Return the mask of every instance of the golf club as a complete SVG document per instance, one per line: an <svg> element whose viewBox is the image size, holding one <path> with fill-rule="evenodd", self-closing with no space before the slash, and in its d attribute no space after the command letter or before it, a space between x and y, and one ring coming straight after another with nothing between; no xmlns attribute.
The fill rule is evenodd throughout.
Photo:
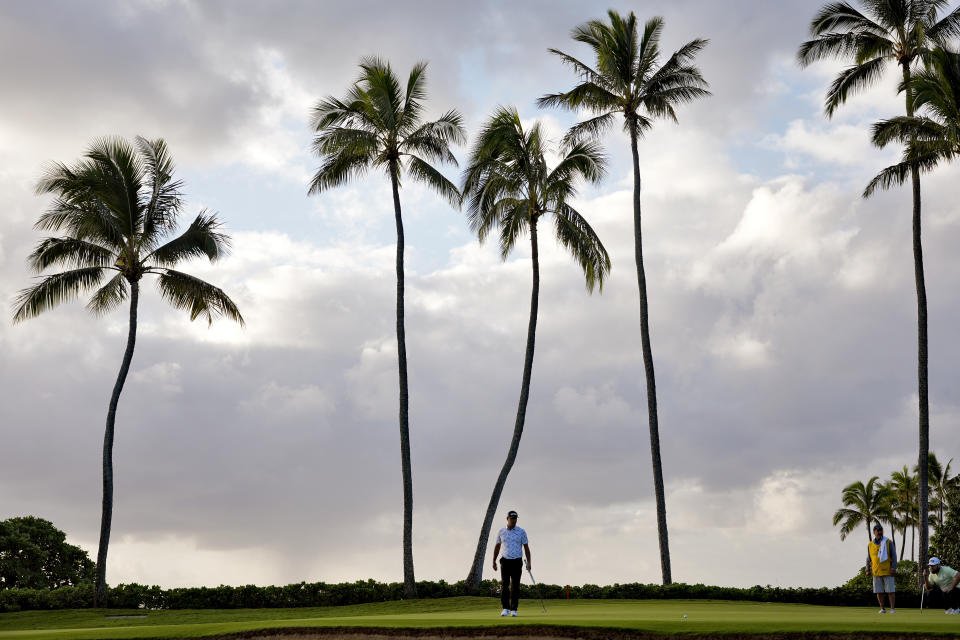
<svg viewBox="0 0 960 640"><path fill-rule="evenodd" d="M923 607L924 597L926 589L925 584L922 588L921 595L920 612L922 615Z"/></svg>
<svg viewBox="0 0 960 640"><path fill-rule="evenodd" d="M527 563L527 570L531 580L534 586L536 587L538 599L541 605L543 613L547 612L542 599L540 592L539 586L533 576L529 563Z"/></svg>

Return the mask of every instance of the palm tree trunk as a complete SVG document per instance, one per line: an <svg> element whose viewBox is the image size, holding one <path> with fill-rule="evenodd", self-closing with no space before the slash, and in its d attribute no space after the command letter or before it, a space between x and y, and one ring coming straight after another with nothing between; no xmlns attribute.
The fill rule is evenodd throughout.
<svg viewBox="0 0 960 640"><path fill-rule="evenodd" d="M397 167L392 164L390 173L392 186L397 234L396 272L397 282L396 327L398 350L399 384L399 418L403 491L403 554L404 594L407 599L417 597L412 547L412 533L413 497L408 415L408 385L404 319L404 236L398 187Z"/></svg>
<svg viewBox="0 0 960 640"><path fill-rule="evenodd" d="M650 441L656 503L658 532L663 586L672 583L671 573L665 498L660 449L655 375L649 331L647 294L642 252L641 211L641 180L639 166L637 122L631 120L630 125L631 147L633 159L634 181L634 203L635 255L640 301L641 341L646 381Z"/></svg>
<svg viewBox="0 0 960 640"><path fill-rule="evenodd" d="M899 560L901 561L904 559L905 549L905 543L907 528L904 524L902 531L902 540L900 552L900 556Z"/></svg>
<svg viewBox="0 0 960 640"><path fill-rule="evenodd" d="M526 407L528 402L535 343L535 337L538 313L539 282L540 284L537 227L537 220L534 216L530 224L532 259L532 288L527 340L520 396L513 435L505 462L498 477L486 511L472 565L466 580L467 593L476 593L479 589L490 530L507 477L515 462L525 422Z"/></svg>
<svg viewBox="0 0 960 640"><path fill-rule="evenodd" d="M94 596L94 607L105 607L107 603L106 567L109 541L111 532L113 497L113 471L112 454L113 450L116 412L120 395L131 364L136 338L138 297L139 293L139 281L132 281L131 286L128 339L121 367L111 397L109 405L104 438L102 463L103 483L101 526L97 560Z"/></svg>
<svg viewBox="0 0 960 640"><path fill-rule="evenodd" d="M927 308L921 237L921 193L918 167L914 164L911 168L911 177L913 201L913 218L912 223L915 277L917 298L918 354L919 437L918 475L919 489L919 567L926 566L929 530L928 519L928 489L929 425ZM910 86L911 74L908 61L903 67L904 86L906 87L906 108L908 117L912 117L914 112L912 92Z"/></svg>

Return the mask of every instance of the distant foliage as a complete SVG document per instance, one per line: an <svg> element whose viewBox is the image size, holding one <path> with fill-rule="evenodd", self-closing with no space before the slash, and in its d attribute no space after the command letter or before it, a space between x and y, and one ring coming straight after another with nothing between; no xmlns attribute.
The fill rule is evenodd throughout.
<svg viewBox="0 0 960 640"><path fill-rule="evenodd" d="M895 583L898 600L900 599L902 593L909 593L918 594L917 575L917 563L906 559L898 562ZM866 575L865 562L856 575L847 582L843 587L855 590L868 591L872 590L872 578ZM864 561L866 558L866 554L864 554Z"/></svg>
<svg viewBox="0 0 960 640"><path fill-rule="evenodd" d="M109 589L108 596L112 608L129 609L204 609L285 608L332 606L403 600L403 583L382 583L369 580L350 583L302 583L283 586L230 586L164 589L135 584L122 585ZM855 579L843 586L832 588L781 588L768 585L743 588L677 583L666 586L636 583L601 586L590 584L569 587L570 599L702 599L857 606L871 603L871 589ZM32 610L89 608L93 606L93 587L89 583L74 587L64 587L52 590L10 589L0 591L0 612ZM465 580L456 583L419 581L416 589L420 598L441 598L467 595ZM919 605L919 595L908 581L902 584L898 573L898 606L907 607ZM540 584L539 593L544 599L566 599L567 586ZM478 595L492 597L499 596L500 581L483 580ZM521 588L521 598L536 598L538 589L524 584ZM909 573L915 565L904 560L903 571Z"/></svg>
<svg viewBox="0 0 960 640"><path fill-rule="evenodd" d="M54 589L93 580L95 566L83 549L65 542L65 533L56 528L50 521L38 517L26 516L0 521L0 590L15 589Z"/></svg>
<svg viewBox="0 0 960 640"><path fill-rule="evenodd" d="M960 503L955 502L948 508L943 525L937 528L935 534L931 537L930 555L939 557L943 563L951 567L960 569Z"/></svg>

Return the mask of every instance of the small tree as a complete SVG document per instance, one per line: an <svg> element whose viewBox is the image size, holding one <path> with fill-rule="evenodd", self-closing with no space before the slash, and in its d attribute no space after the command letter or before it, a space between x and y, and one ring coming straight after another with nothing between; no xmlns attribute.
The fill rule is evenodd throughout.
<svg viewBox="0 0 960 640"><path fill-rule="evenodd" d="M65 533L54 526L50 521L32 516L25 516L0 521L0 590L14 588L47 589L76 585L82 582L92 582L95 575L95 566L85 550L65 542Z"/></svg>

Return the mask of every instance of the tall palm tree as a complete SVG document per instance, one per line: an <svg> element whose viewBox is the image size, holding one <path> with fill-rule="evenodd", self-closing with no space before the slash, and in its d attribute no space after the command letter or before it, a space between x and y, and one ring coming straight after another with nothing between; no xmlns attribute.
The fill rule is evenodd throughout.
<svg viewBox="0 0 960 640"><path fill-rule="evenodd" d="M474 559L466 581L468 590L476 591L480 582L489 533L502 491L517 454L524 426L530 386L537 320L540 277L538 225L542 217L551 213L556 240L570 252L583 271L588 291L601 288L611 265L609 255L586 219L569 204L576 194L576 186L579 179L597 183L605 173L606 160L596 142L584 141L570 146L556 166L550 169L546 163L547 143L539 122L525 131L516 108L501 107L497 109L481 131L472 151L468 168L464 172L462 190L468 205L469 222L482 243L494 230L498 231L501 256L505 261L522 235L529 233L532 259L532 287L530 313L519 403L512 437L505 462L496 481L483 521Z"/></svg>
<svg viewBox="0 0 960 640"><path fill-rule="evenodd" d="M911 474L906 465L904 465L902 471L893 472L888 487L892 496L891 507L902 530L901 561L904 557L906 532L908 527L913 527L915 531L918 496L918 483L917 476Z"/></svg>
<svg viewBox="0 0 960 640"><path fill-rule="evenodd" d="M859 481L852 483L843 489L842 498L843 508L838 509L833 516L833 526L840 525L840 536L842 541L861 524L865 525L868 537L872 536L871 527L874 522L883 521L889 521L891 513L891 495L887 487L875 475L865 483Z"/></svg>
<svg viewBox="0 0 960 640"><path fill-rule="evenodd" d="M661 65L659 43L663 28L663 18L655 17L645 24L642 36L638 36L636 16L632 12L625 17L610 9L609 24L598 19L576 26L571 35L573 39L589 46L595 58L594 67L556 49L549 49L580 76L580 83L568 92L545 95L539 99L540 106L553 106L590 112L595 115L572 128L568 140L572 142L587 136L600 135L622 117L624 130L629 134L633 161L633 204L635 259L640 302L641 347L646 379L649 429L663 585L672 583L660 445L655 375L649 327L648 297L642 250L640 180L638 141L659 117L677 121L675 107L710 94L700 71L694 64L694 58L707 45L707 40L695 39L684 45Z"/></svg>
<svg viewBox="0 0 960 640"><path fill-rule="evenodd" d="M810 31L813 38L799 46L798 61L803 67L821 59L838 58L852 63L837 76L827 93L825 109L828 118L852 95L876 83L892 62L898 64L902 73L907 117L913 117L915 108L915 100L910 86L914 66L928 55L933 44L960 33L960 8L938 21L938 12L948 4L948 0L859 0L863 13L846 2L832 2L824 6L811 22ZM913 200L912 225L915 283L917 297L919 428L920 542L920 565L925 565L928 542L927 511L928 498L926 473L929 441L928 362L927 306L921 239L921 195L918 165L909 166Z"/></svg>
<svg viewBox="0 0 960 640"><path fill-rule="evenodd" d="M156 275L159 292L173 307L188 311L192 320L202 316L211 324L214 316L225 316L243 325L243 318L233 301L220 289L200 279L172 268L190 258L206 257L212 262L224 256L230 245L229 237L220 231L220 224L215 215L202 211L184 232L170 240L182 208L181 182L173 177L174 166L164 141L137 137L134 145L118 137L95 140L81 161L72 167L59 163L53 164L37 184L37 193L55 195L49 210L40 217L34 228L65 234L43 239L29 257L30 265L38 274L51 267L70 267L65 271L42 277L36 284L21 291L15 301L14 323L23 321L93 290L87 309L102 316L129 298L129 331L121 367L109 402L102 457L103 485L101 526L96 570L95 606L106 606L106 565L112 518L114 481L112 457L117 406L132 360L136 338L140 280L146 275ZM116 272L104 285L103 280L112 272Z"/></svg>
<svg viewBox="0 0 960 640"><path fill-rule="evenodd" d="M410 72L404 88L388 62L372 57L361 60L360 75L343 100L329 96L315 106L312 116L312 125L316 133L312 147L322 162L310 184L309 194L319 194L364 174L371 169L381 169L391 181L397 235L396 264L397 291L396 300L396 328L398 348L399 388L399 419L403 492L403 564L405 597L416 597L412 543L413 496L409 435L407 362L404 313L404 236L399 193L402 178L406 175L429 186L459 208L460 195L456 186L440 173L430 162L458 164L450 149L450 144L464 144L466 137L461 115L452 109L433 121L423 122L426 62L417 63Z"/></svg>

